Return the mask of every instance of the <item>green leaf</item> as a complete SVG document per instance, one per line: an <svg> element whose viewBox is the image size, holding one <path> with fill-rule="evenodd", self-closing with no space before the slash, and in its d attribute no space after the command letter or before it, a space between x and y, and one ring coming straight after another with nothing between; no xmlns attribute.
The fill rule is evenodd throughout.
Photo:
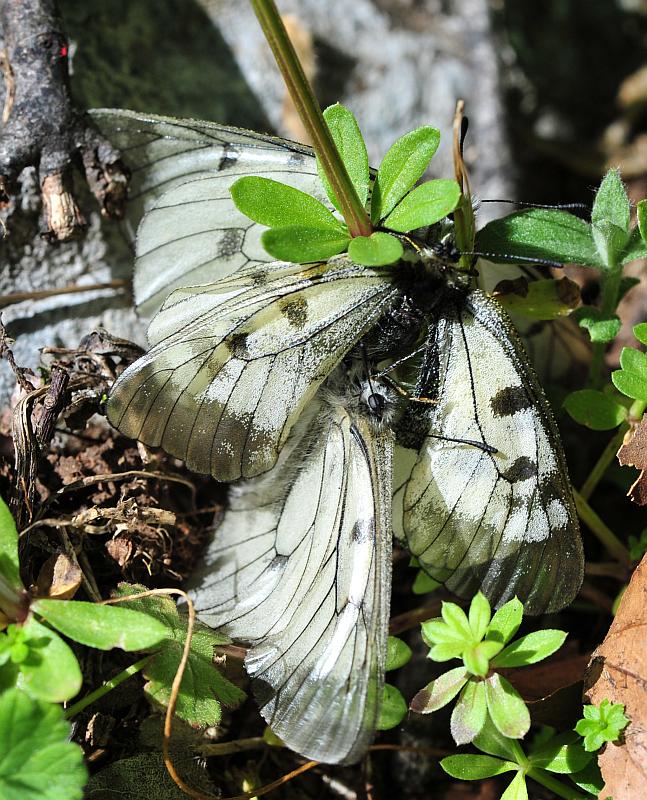
<svg viewBox="0 0 647 800"><path fill-rule="evenodd" d="M25 658L19 663L6 663L0 671L0 690L15 686L37 699L54 703L67 701L77 695L82 685L82 676L78 661L70 647L52 630L30 617L22 628L28 652Z"/></svg>
<svg viewBox="0 0 647 800"><path fill-rule="evenodd" d="M569 393L563 402L563 406L570 416L577 422L593 430L610 430L615 428L627 418L627 409L608 395L598 390L584 389Z"/></svg>
<svg viewBox="0 0 647 800"><path fill-rule="evenodd" d="M507 602L497 610L488 627L485 635L487 639L505 644L512 638L518 629L521 623L523 614L523 605L516 596Z"/></svg>
<svg viewBox="0 0 647 800"><path fill-rule="evenodd" d="M462 630L457 630L449 625L443 620L439 618L435 618L421 623L421 627L424 641L429 645L434 644L457 644L463 646L465 642L465 637Z"/></svg>
<svg viewBox="0 0 647 800"><path fill-rule="evenodd" d="M532 766L560 774L567 774L581 771L592 760L593 756L585 751L576 733L571 730L563 734L552 737L538 748L534 749L529 756Z"/></svg>
<svg viewBox="0 0 647 800"><path fill-rule="evenodd" d="M87 771L83 763L83 753L78 745L69 741L70 725L64 720L62 708L31 698L19 690L13 689L0 694L0 783L0 797L4 800L80 800L83 796L83 787L87 779Z"/></svg>
<svg viewBox="0 0 647 800"><path fill-rule="evenodd" d="M628 234L630 222L630 204L625 187L617 169L610 169L605 175L596 193L592 209L591 218L592 223L609 222Z"/></svg>
<svg viewBox="0 0 647 800"><path fill-rule="evenodd" d="M640 279L629 276L623 276L620 281L618 292L618 304L630 290L641 283Z"/></svg>
<svg viewBox="0 0 647 800"><path fill-rule="evenodd" d="M634 374L642 379L647 380L647 354L632 348L626 347L621 351L620 364L623 370Z"/></svg>
<svg viewBox="0 0 647 800"><path fill-rule="evenodd" d="M606 697L599 705L584 705L584 718L579 720L575 727L576 732L584 737L584 749L589 752L593 752L599 749L604 743L617 741L622 730L628 725L630 720L624 715L624 705L611 703Z"/></svg>
<svg viewBox="0 0 647 800"><path fill-rule="evenodd" d="M475 250L487 253L489 260L510 263L515 257L522 262L524 258L538 258L563 263L574 263L597 267L605 266L596 249L590 225L577 217L557 209L525 209L489 223L477 233Z"/></svg>
<svg viewBox="0 0 647 800"><path fill-rule="evenodd" d="M636 349L626 347L621 351L620 362L622 369L612 373L612 380L615 386L624 394L630 397L641 400L647 396L647 355Z"/></svg>
<svg viewBox="0 0 647 800"><path fill-rule="evenodd" d="M339 153L358 196L362 204L366 205L368 197L370 177L369 164L366 146L357 122L351 111L338 103L325 109L323 115ZM339 204L317 157L317 168L320 177L331 203L340 211Z"/></svg>
<svg viewBox="0 0 647 800"><path fill-rule="evenodd" d="M440 761L440 765L446 773L455 778L465 780L481 780L510 771L518 769L516 764L486 755L478 755L459 755L446 757Z"/></svg>
<svg viewBox="0 0 647 800"><path fill-rule="evenodd" d="M636 213L639 233L644 244L647 245L647 199L643 199L638 202L636 206Z"/></svg>
<svg viewBox="0 0 647 800"><path fill-rule="evenodd" d="M411 710L422 714L434 712L448 704L461 690L468 680L466 669L462 666L447 672L432 681L423 689L414 696L410 706Z"/></svg>
<svg viewBox="0 0 647 800"><path fill-rule="evenodd" d="M633 327L633 331L635 338L643 344L647 346L647 323L641 323Z"/></svg>
<svg viewBox="0 0 647 800"><path fill-rule="evenodd" d="M513 762L522 766L527 765L527 760L523 751L520 745L515 739L511 739L502 735L488 715L481 731L474 740L474 745L484 752Z"/></svg>
<svg viewBox="0 0 647 800"><path fill-rule="evenodd" d="M522 698L507 680L495 672L484 682L485 686L488 712L494 724L503 735L512 738L522 738L530 728L530 718L528 710Z"/></svg>
<svg viewBox="0 0 647 800"><path fill-rule="evenodd" d="M70 638L87 646L103 650L107 650L117 647L127 651L146 650L160 643L169 635L169 630L156 619L128 608L74 600L61 600L39 599L32 604L32 610L44 618L50 625Z"/></svg>
<svg viewBox="0 0 647 800"><path fill-rule="evenodd" d="M403 640L393 636L388 636L387 643L387 654L386 658L385 671L390 671L400 668L406 664L411 658L412 653L411 649Z"/></svg>
<svg viewBox="0 0 647 800"><path fill-rule="evenodd" d="M462 745L471 742L481 731L485 722L487 714L487 707L484 682L471 680L465 684L452 713L450 727L451 733L457 745Z"/></svg>
<svg viewBox="0 0 647 800"><path fill-rule="evenodd" d="M620 392L629 397L643 402L647 402L647 381L643 378L624 370L618 370L613 372L611 376L613 384ZM627 414L625 413L625 419Z"/></svg>
<svg viewBox="0 0 647 800"><path fill-rule="evenodd" d="M629 551L631 560L636 561L640 560L647 551L647 528L644 528L638 536L630 534L628 538Z"/></svg>
<svg viewBox="0 0 647 800"><path fill-rule="evenodd" d="M188 660L177 701L176 714L192 725L208 726L218 723L221 717L221 703L233 708L245 698L244 693L228 680L213 663L214 647L228 643L229 639L198 622L194 629ZM153 701L163 706L168 704L172 683L176 673L186 638L187 619L185 615L180 615L172 598L152 596L124 603L130 608L144 612L160 622L168 632L168 639L142 672L149 682L145 686L145 691ZM123 585L118 588L121 595L144 591L145 587L137 585Z"/></svg>
<svg viewBox="0 0 647 800"><path fill-rule="evenodd" d="M254 221L271 228L298 226L319 228L324 227L338 228L340 221L319 201L310 195L288 185L267 178L248 176L239 179L231 186L230 191L234 203L240 211Z"/></svg>
<svg viewBox="0 0 647 800"><path fill-rule="evenodd" d="M376 726L378 730L388 730L393 728L400 724L407 712L407 704L399 690L388 683L384 685L382 699L378 721Z"/></svg>
<svg viewBox="0 0 647 800"><path fill-rule="evenodd" d="M371 218L374 223L385 218L402 198L411 189L424 173L439 144L440 134L438 130L427 125L404 135L393 144L386 154L380 166L374 185L371 206Z"/></svg>
<svg viewBox="0 0 647 800"><path fill-rule="evenodd" d="M417 573L412 586L412 592L417 595L429 593L439 588L442 584L434 579L421 569Z"/></svg>
<svg viewBox="0 0 647 800"><path fill-rule="evenodd" d="M464 649L463 656L463 661L468 671L471 675L483 677L487 674L489 666L489 661L486 655L477 647Z"/></svg>
<svg viewBox="0 0 647 800"><path fill-rule="evenodd" d="M264 232L261 237L261 241L266 251L272 256L278 260L296 263L305 263L325 260L346 250L350 241L349 233L340 224L337 228L329 227L316 227L294 226L273 228Z"/></svg>
<svg viewBox="0 0 647 800"><path fill-rule="evenodd" d="M522 772L518 772L515 776L512 781L501 796L500 800L528 800L528 795L525 776Z"/></svg>
<svg viewBox="0 0 647 800"><path fill-rule="evenodd" d="M553 320L571 313L579 303L581 298L579 286L573 281L565 277L558 279L543 279L526 282L523 291L506 291L506 282L502 282L494 288L496 300L510 312L522 314L527 317L536 320ZM512 289L517 288L516 283L512 281Z"/></svg>
<svg viewBox="0 0 647 800"><path fill-rule="evenodd" d="M352 261L367 266L381 266L397 262L403 256L403 247L400 241L395 237L383 232L375 232L368 237L358 236L351 239L348 245L348 254Z"/></svg>
<svg viewBox="0 0 647 800"><path fill-rule="evenodd" d="M165 767L161 751L139 752L132 756L114 761L91 775L84 796L88 800L187 800L187 795L178 788ZM217 796L214 785L209 781L206 771L192 750L192 745L195 741L195 735L192 741L183 741L184 749L172 749L171 756L174 764L181 773L183 779L205 796ZM178 739L177 730L180 726L175 722L172 744Z"/></svg>
<svg viewBox="0 0 647 800"><path fill-rule="evenodd" d="M573 312L572 318L578 322L579 326L588 330L592 342L610 343L617 335L621 327L621 323L619 319L616 315L604 316L600 309L590 306L582 306Z"/></svg>
<svg viewBox="0 0 647 800"><path fill-rule="evenodd" d="M570 774L569 777L577 786L597 798L601 791L605 782L603 778L596 758L592 758L584 768L578 772Z"/></svg>
<svg viewBox="0 0 647 800"><path fill-rule="evenodd" d="M567 633L559 630L547 629L534 632L522 637L509 645L492 660L491 667L496 668L506 668L523 666L535 663L542 660L558 650L566 639Z"/></svg>
<svg viewBox="0 0 647 800"><path fill-rule="evenodd" d="M435 224L454 211L460 200L461 195L460 188L454 180L439 179L429 181L415 188L401 200L383 222L384 227L399 232L406 232Z"/></svg>
<svg viewBox="0 0 647 800"><path fill-rule="evenodd" d="M470 605L468 617L468 621L475 641L479 641L484 637L491 619L491 610L489 602L480 590L473 598Z"/></svg>
<svg viewBox="0 0 647 800"><path fill-rule="evenodd" d="M462 636L466 643L470 643L474 640L467 616L461 607L451 602L443 601L441 607L441 614L444 621L456 634Z"/></svg>
<svg viewBox="0 0 647 800"><path fill-rule="evenodd" d="M0 574L10 585L13 589L23 589L19 571L18 542L18 535L14 519L7 505L2 497L0 497Z"/></svg>
<svg viewBox="0 0 647 800"><path fill-rule="evenodd" d="M431 660L438 662L443 662L462 657L466 644L462 642L460 643L443 643L435 645L432 647L428 655Z"/></svg>
<svg viewBox="0 0 647 800"><path fill-rule="evenodd" d="M647 245L643 240L639 229L635 228L631 233L628 241L622 252L620 259L621 264L626 264L634 260L647 258Z"/></svg>
<svg viewBox="0 0 647 800"><path fill-rule="evenodd" d="M595 244L599 254L607 269L615 269L622 260L622 255L628 245L629 239L629 234L609 221L602 221L592 224L592 233Z"/></svg>
<svg viewBox="0 0 647 800"><path fill-rule="evenodd" d="M466 667L469 673L476 676L484 677L488 673L490 665L490 661L503 647L503 643L491 641L483 641L474 647L465 649L462 656Z"/></svg>

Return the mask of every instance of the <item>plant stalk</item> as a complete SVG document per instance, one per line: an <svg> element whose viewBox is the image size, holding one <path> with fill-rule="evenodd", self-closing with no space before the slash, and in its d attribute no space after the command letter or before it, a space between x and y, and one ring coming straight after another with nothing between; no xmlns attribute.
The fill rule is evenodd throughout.
<svg viewBox="0 0 647 800"><path fill-rule="evenodd" d="M587 796L574 789L555 778L551 774L544 770L536 768L531 768L527 773L528 777L550 790L565 800L587 800Z"/></svg>
<svg viewBox="0 0 647 800"><path fill-rule="evenodd" d="M614 313L618 303L618 297L623 271L623 265L614 263L609 265L609 269L602 273L603 278L602 282L600 310L604 317L609 317ZM599 388L602 382L602 369L607 343L603 342L592 342L592 356L589 371L588 385L593 388Z"/></svg>
<svg viewBox="0 0 647 800"><path fill-rule="evenodd" d="M277 63L300 118L311 140L324 172L338 200L351 237L360 236L369 236L373 230L370 219L357 194L332 138L312 89L304 72L273 0L251 0L252 6Z"/></svg>
<svg viewBox="0 0 647 800"><path fill-rule="evenodd" d="M613 461L619 448L623 442L624 436L629 427L626 423L622 423L611 440L610 440L579 491L580 497L587 502L605 473Z"/></svg>
<svg viewBox="0 0 647 800"><path fill-rule="evenodd" d="M610 554L623 563L631 564L631 558L628 550L625 546L610 529L582 496L575 489L573 493L578 514L581 519L604 546Z"/></svg>
<svg viewBox="0 0 647 800"><path fill-rule="evenodd" d="M65 718L70 719L83 710L88 706L107 694L126 680L143 669L150 660L151 655L147 655L138 661L132 664L113 678L107 681L95 690L87 695L65 711Z"/></svg>

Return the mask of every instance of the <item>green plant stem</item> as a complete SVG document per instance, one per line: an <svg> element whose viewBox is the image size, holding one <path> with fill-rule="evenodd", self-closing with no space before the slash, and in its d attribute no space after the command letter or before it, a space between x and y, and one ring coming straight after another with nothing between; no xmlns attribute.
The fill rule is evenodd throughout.
<svg viewBox="0 0 647 800"><path fill-rule="evenodd" d="M300 118L311 140L324 172L338 200L351 237L360 236L369 236L373 229L368 215L357 194L328 129L312 89L305 75L273 0L250 0L267 41L269 44Z"/></svg>
<svg viewBox="0 0 647 800"><path fill-rule="evenodd" d="M613 461L619 448L622 444L624 436L629 427L626 423L622 423L611 440L610 440L579 491L580 497L587 502L606 471Z"/></svg>
<svg viewBox="0 0 647 800"><path fill-rule="evenodd" d="M17 589L9 583L5 577L0 572L0 610L11 622L23 622L26 618L29 612L29 598L24 589Z"/></svg>
<svg viewBox="0 0 647 800"><path fill-rule="evenodd" d="M609 265L609 269L602 273L602 280L600 310L604 318L612 316L616 310L623 271L623 265L614 263ZM593 388L599 388L602 382L602 368L607 342L592 342L592 356L589 371L588 385Z"/></svg>
<svg viewBox="0 0 647 800"><path fill-rule="evenodd" d="M143 669L150 660L151 655L147 655L129 666L113 678L107 681L95 690L87 695L65 711L65 718L70 719L88 706L107 694L126 680Z"/></svg>
<svg viewBox="0 0 647 800"><path fill-rule="evenodd" d="M532 768L527 772L527 776L553 792L558 796L567 800L588 800L591 795L585 795L556 779L551 774L544 770L536 768Z"/></svg>
<svg viewBox="0 0 647 800"><path fill-rule="evenodd" d="M621 562L629 564L631 563L630 555L628 550L582 496L578 492L574 490L574 497L578 515L600 542L604 545L608 552Z"/></svg>

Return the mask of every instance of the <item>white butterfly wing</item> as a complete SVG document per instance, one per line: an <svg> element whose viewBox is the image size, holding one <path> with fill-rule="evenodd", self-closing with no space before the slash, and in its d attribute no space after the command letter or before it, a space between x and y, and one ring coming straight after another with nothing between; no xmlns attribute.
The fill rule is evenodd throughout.
<svg viewBox="0 0 647 800"><path fill-rule="evenodd" d="M135 226L145 213L137 232L134 283L135 302L142 313L152 315L175 287L213 282L244 267L272 260L260 245L260 234L264 228L240 213L233 204L229 191L231 184L240 177L250 175L269 177L313 195L329 205L317 172L311 148L278 138L207 122L167 118L126 111L100 110L93 113L93 119L121 152L132 173L129 195L128 215Z"/></svg>
<svg viewBox="0 0 647 800"><path fill-rule="evenodd" d="M265 720L288 746L308 757L331 763L352 763L361 757L375 734L384 680L391 572L391 536L390 513L392 433L387 429L377 432L370 421L338 404L330 406L315 401L299 422L271 472L233 489L230 506L209 550L194 594L201 620L252 646L245 661Z"/></svg>
<svg viewBox="0 0 647 800"><path fill-rule="evenodd" d="M565 461L553 417L515 332L502 308L477 290L466 299L447 302L430 334L428 357L429 382L437 402L428 413L428 430L406 488L403 503L404 529L410 551L432 576L460 595L469 597L480 588L497 606L517 594L530 614L557 610L570 602L581 584L583 568L582 546ZM446 438L482 442L498 450L494 454L471 444L434 438L435 434Z"/></svg>
<svg viewBox="0 0 647 800"><path fill-rule="evenodd" d="M149 328L150 350L125 370L113 387L108 403L108 419L124 434L185 460L189 469L227 481L254 476L272 467L294 421L332 370L390 304L397 291L384 271L362 268L341 257L329 263L306 266L278 263L248 270L211 285L178 289L169 297Z"/></svg>

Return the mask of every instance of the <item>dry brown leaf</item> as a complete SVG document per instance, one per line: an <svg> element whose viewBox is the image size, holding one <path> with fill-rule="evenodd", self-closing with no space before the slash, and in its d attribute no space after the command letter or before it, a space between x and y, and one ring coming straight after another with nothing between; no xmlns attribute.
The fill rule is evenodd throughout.
<svg viewBox="0 0 647 800"><path fill-rule="evenodd" d="M647 505L647 416L644 416L638 426L634 429L632 437L620 447L617 456L620 466L631 466L640 470L639 476L629 489L628 496L639 505Z"/></svg>
<svg viewBox="0 0 647 800"><path fill-rule="evenodd" d="M79 565L63 552L51 556L42 566L37 579L37 587L38 595L42 597L49 597L54 599L67 600L72 599L81 585L83 576Z"/></svg>
<svg viewBox="0 0 647 800"><path fill-rule="evenodd" d="M585 679L585 697L587 702L598 705L605 697L612 702L623 704L630 722L618 743L608 743L598 759L605 783L599 798L612 796L614 800L636 800L646 796L647 778L647 555L635 571L622 599L616 616L604 641L594 652Z"/></svg>

